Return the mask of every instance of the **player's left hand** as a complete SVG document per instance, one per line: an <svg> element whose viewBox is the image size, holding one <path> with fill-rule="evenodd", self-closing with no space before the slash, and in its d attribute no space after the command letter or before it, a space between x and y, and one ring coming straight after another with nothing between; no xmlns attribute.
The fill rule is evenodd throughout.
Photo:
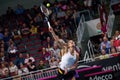
<svg viewBox="0 0 120 80"><path fill-rule="evenodd" d="M64 72L65 70L64 74L67 74L68 73L68 69L66 67L65 69Z"/></svg>

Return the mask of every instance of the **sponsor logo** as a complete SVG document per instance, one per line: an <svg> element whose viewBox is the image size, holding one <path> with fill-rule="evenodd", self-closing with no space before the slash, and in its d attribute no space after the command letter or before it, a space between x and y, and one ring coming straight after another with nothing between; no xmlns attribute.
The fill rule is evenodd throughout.
<svg viewBox="0 0 120 80"><path fill-rule="evenodd" d="M97 75L93 77L89 77L89 80L112 80L113 79L113 75L111 74L107 74L98 76Z"/></svg>
<svg viewBox="0 0 120 80"><path fill-rule="evenodd" d="M101 30L101 23L99 21L96 26L97 29L100 30Z"/></svg>
<svg viewBox="0 0 120 80"><path fill-rule="evenodd" d="M119 71L120 69L120 63L117 63L117 64L109 66L103 67L102 70L104 71L108 70Z"/></svg>

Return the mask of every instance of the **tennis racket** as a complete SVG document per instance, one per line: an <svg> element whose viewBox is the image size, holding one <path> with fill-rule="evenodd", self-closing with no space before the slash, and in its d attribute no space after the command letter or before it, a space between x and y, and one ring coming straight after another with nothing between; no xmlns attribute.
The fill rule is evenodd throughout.
<svg viewBox="0 0 120 80"><path fill-rule="evenodd" d="M47 22L49 28L51 28L50 23L48 19L48 18L51 13L48 9L49 8L46 8L42 3L40 7L42 13L45 15L45 18Z"/></svg>

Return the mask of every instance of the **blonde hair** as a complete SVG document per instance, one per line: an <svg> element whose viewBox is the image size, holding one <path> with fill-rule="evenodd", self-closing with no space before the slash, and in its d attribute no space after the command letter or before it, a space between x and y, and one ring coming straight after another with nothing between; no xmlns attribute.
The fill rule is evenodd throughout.
<svg viewBox="0 0 120 80"><path fill-rule="evenodd" d="M61 57L68 52L68 47L67 46L63 46L61 50L60 51L60 55Z"/></svg>

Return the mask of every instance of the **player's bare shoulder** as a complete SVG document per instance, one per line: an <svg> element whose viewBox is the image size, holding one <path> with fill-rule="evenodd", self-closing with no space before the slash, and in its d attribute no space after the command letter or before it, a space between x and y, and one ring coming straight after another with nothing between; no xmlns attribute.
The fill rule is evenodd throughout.
<svg viewBox="0 0 120 80"><path fill-rule="evenodd" d="M75 50L76 54L77 60L79 60L79 56L80 54L76 51Z"/></svg>

